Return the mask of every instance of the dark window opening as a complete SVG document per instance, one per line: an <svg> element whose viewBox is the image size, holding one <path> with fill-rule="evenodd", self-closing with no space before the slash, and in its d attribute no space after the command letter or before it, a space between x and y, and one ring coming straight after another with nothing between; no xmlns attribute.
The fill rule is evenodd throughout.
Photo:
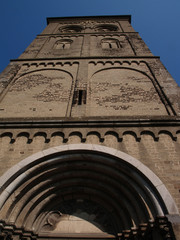
<svg viewBox="0 0 180 240"><path fill-rule="evenodd" d="M82 100L83 94L83 90L79 90L78 104L78 105L82 105Z"/></svg>
<svg viewBox="0 0 180 240"><path fill-rule="evenodd" d="M86 90L75 90L74 93L73 101L73 105L77 105L75 104L79 105L86 104Z"/></svg>
<svg viewBox="0 0 180 240"><path fill-rule="evenodd" d="M70 48L73 41L70 39L64 39L57 41L54 46L54 49L69 49Z"/></svg>
<svg viewBox="0 0 180 240"><path fill-rule="evenodd" d="M121 47L122 47L120 43L117 39L109 38L104 38L106 39L102 39L101 44L102 48L105 49L117 49Z"/></svg>

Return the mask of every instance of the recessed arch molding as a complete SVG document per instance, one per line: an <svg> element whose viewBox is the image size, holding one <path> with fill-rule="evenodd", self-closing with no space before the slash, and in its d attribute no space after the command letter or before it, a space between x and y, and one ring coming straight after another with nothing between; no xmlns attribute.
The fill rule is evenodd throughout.
<svg viewBox="0 0 180 240"><path fill-rule="evenodd" d="M35 154L23 160L6 172L0 179L1 186L0 195L0 215L4 223L13 225L17 228L32 232L35 234L44 234L44 232L63 234L62 227L66 234L72 234L76 223L83 226L83 229L91 229L91 234L106 234L114 236L118 236L119 233L129 229L137 228L142 223L146 224L150 221L155 221L157 216L163 217L170 214L178 214L178 210L171 196L162 182L155 174L138 160L122 152L115 149L93 144L71 144L51 148ZM62 226L70 220L68 231Z"/></svg>

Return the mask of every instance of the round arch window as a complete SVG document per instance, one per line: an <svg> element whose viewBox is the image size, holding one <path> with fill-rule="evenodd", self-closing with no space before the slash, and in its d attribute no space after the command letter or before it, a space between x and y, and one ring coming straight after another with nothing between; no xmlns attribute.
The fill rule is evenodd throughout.
<svg viewBox="0 0 180 240"><path fill-rule="evenodd" d="M101 45L103 49L116 49L121 47L119 40L112 38L105 38L101 40Z"/></svg>
<svg viewBox="0 0 180 240"><path fill-rule="evenodd" d="M118 30L118 27L116 25L108 24L101 24L103 25L99 25L95 27L95 30L99 32L103 32L116 31Z"/></svg>
<svg viewBox="0 0 180 240"><path fill-rule="evenodd" d="M60 30L60 32L67 33L72 33L81 32L83 29L83 27L78 25L71 25L69 26L62 27L58 30Z"/></svg>
<svg viewBox="0 0 180 240"><path fill-rule="evenodd" d="M54 48L55 49L69 49L73 41L69 39L61 39L63 40L59 40L55 43Z"/></svg>

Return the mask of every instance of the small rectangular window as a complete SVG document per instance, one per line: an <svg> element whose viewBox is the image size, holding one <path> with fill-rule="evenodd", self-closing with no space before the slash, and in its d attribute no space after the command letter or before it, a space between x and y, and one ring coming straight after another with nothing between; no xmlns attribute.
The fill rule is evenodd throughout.
<svg viewBox="0 0 180 240"><path fill-rule="evenodd" d="M74 93L73 101L73 105L77 105L75 104L79 105L86 104L86 90L75 90Z"/></svg>
<svg viewBox="0 0 180 240"><path fill-rule="evenodd" d="M82 105L83 91L84 90L79 90L78 103L78 105Z"/></svg>

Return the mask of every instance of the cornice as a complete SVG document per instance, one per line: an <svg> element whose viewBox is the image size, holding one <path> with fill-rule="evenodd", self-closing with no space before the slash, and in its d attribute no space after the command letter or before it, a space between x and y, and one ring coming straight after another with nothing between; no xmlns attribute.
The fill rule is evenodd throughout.
<svg viewBox="0 0 180 240"><path fill-rule="evenodd" d="M81 20L81 21L84 20L103 20L108 19L109 21L109 19L113 20L111 19L128 20L130 24L131 22L131 15L104 15L100 16L80 16L64 17L48 17L47 20L47 25L51 22L67 21L68 19L68 21Z"/></svg>
<svg viewBox="0 0 180 240"><path fill-rule="evenodd" d="M17 59L11 59L10 62L16 62L20 61L18 62L29 61L37 61L54 60L72 60L76 59L74 60L88 59L86 60L91 59L102 59L100 60L107 59L160 59L160 57L158 56L121 56L123 57L119 56L118 57L114 56L102 56L104 57L96 56L91 56L89 57L64 57L58 58L60 57L54 58L56 57L50 58L30 58L32 59L28 58L20 59L21 58Z"/></svg>
<svg viewBox="0 0 180 240"><path fill-rule="evenodd" d="M169 117L153 118L149 119L144 117L144 118L139 119L135 117L130 119L126 118L116 119L109 118L104 119L98 118L91 119L87 118L72 118L67 120L67 118L55 119L45 118L47 119L0 119L0 127L1 129L8 128L38 128L36 127L43 128L52 128L77 127L81 128L86 127L100 127L98 128L105 127L159 127L163 126L170 127L179 127L180 125L180 118L176 117L171 117L167 116Z"/></svg>

